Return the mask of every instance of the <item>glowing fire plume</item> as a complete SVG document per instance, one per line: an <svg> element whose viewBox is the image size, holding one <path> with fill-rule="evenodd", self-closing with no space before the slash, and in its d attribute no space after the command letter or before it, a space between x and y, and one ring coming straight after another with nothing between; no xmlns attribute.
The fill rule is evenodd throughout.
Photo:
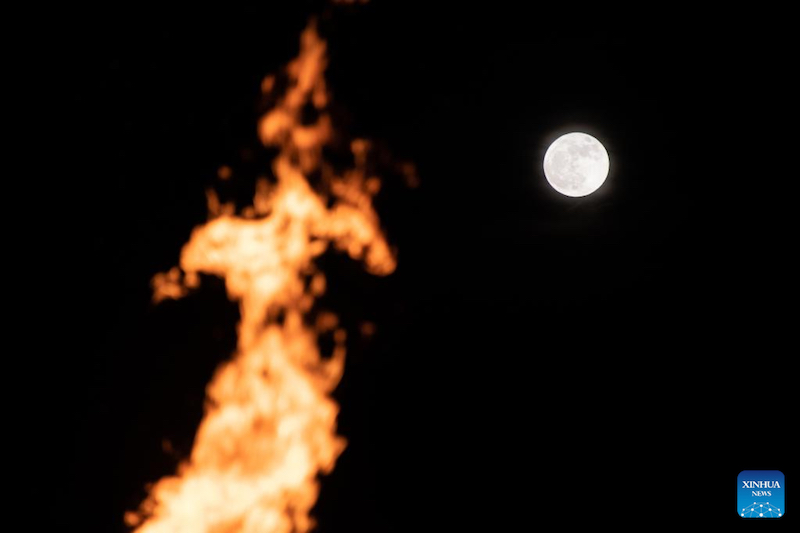
<svg viewBox="0 0 800 533"><path fill-rule="evenodd" d="M276 183L258 182L253 204L236 215L231 205L221 205L214 194L209 194L210 221L194 229L180 255L180 267L153 277L154 299L179 298L198 285L200 272L224 277L229 297L240 302L241 316L236 354L218 368L207 389L207 406L189 458L179 467L177 474L157 481L138 511L126 513L126 522L140 533L216 533L307 532L314 526L309 513L318 496L318 473L330 473L346 442L335 434L338 405L329 396L343 374L345 334L333 314L322 314L313 327L306 325L303 316L325 289L325 278L312 263L330 244L365 263L369 272L384 275L393 271L396 263L382 233L371 202L381 183L366 172L367 141L357 140L351 143L355 167L339 175L322 158L322 149L332 138L332 125L327 109L329 97L323 76L326 65L326 45L312 24L302 33L300 55L286 66L286 92L277 96L277 105L260 119L258 132L263 144L280 148L272 166ZM336 346L331 357L321 357L316 338L322 331L333 331ZM276 79L268 76L261 85L264 93L273 94ZM323 192L315 191L306 178L312 174L321 180ZM318 118L310 124L302 119L312 105ZM219 177L229 179L231 170L224 166Z"/></svg>

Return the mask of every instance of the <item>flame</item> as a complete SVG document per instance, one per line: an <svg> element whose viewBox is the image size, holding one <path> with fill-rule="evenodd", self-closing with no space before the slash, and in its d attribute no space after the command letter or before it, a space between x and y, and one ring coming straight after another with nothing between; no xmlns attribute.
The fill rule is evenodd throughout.
<svg viewBox="0 0 800 533"><path fill-rule="evenodd" d="M140 533L217 533L306 532L314 528L310 512L319 492L318 475L331 472L346 442L336 434L337 405L330 395L343 374L346 332L338 327L337 316L322 312L311 327L303 319L326 286L325 274L316 270L313 261L331 245L364 263L369 272L383 276L395 270L395 258L382 233L371 200L380 187L379 179L368 174L365 163L371 145L363 139L350 143L355 167L339 174L322 157L323 148L335 134L327 108L330 96L325 86L326 46L312 23L302 32L300 54L286 66L286 91L281 95L272 94L278 84L272 75L262 82L263 92L276 98L276 105L259 120L258 133L263 145L280 149L273 163L274 184L262 179L257 184L253 204L236 213L232 204L221 204L213 191L208 196L210 221L195 228L181 252L179 266L153 277L154 301L181 297L198 286L201 273L223 277L229 297L240 303L237 350L230 360L220 365L207 388L207 405L189 458L180 465L177 473L154 483L138 511L126 513L125 521ZM335 347L330 357L322 357L316 341L321 332L334 332ZM317 119L310 124L301 120L308 105L316 109ZM316 191L308 181L311 174L320 178L322 192ZM219 173L220 179L231 179L232 170L224 166Z"/></svg>

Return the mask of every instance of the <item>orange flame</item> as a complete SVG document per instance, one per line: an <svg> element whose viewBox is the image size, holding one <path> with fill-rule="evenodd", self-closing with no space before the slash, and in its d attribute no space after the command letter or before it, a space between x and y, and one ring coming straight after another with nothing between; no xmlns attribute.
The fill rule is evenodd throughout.
<svg viewBox="0 0 800 533"><path fill-rule="evenodd" d="M272 165L276 183L258 182L253 204L237 214L231 204L221 204L214 193L209 193L210 221L194 229L180 256L180 266L153 277L154 301L180 297L199 285L200 272L224 277L229 297L240 303L241 319L236 354L218 368L207 389L207 406L189 458L180 465L178 472L155 483L138 511L125 513L126 522L140 533L218 533L307 532L314 526L310 513L318 494L318 473L330 473L346 442L335 433L338 406L329 395L343 375L345 333L334 314L321 314L313 327L305 325L303 316L326 287L325 275L316 271L312 261L331 245L362 261L370 272L384 276L395 269L395 259L381 231L371 200L381 183L365 170L369 143L360 139L351 143L355 167L339 175L322 158L322 150L334 133L327 109L329 97L323 76L326 65L326 46L312 23L302 32L300 55L286 66L287 90L261 119L257 130L264 145L280 147ZM317 345L318 333L334 330L335 348L331 357L323 359ZM302 122L303 109L310 105L317 111L318 119L310 124ZM315 192L307 178L312 173L321 177L324 192ZM277 85L270 76L261 84L264 93L271 93ZM230 168L219 171L222 179L231 178Z"/></svg>

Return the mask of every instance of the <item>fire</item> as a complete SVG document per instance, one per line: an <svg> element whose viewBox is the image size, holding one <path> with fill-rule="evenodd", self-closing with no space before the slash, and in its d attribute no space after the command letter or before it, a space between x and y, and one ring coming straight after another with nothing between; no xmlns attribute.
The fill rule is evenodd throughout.
<svg viewBox="0 0 800 533"><path fill-rule="evenodd" d="M207 405L189 458L180 465L176 474L155 482L138 511L125 513L126 523L140 533L182 532L245 533L305 532L314 528L310 512L318 496L318 475L331 472L346 442L336 434L337 405L330 395L343 374L346 334L332 313L320 313L313 325L306 324L306 315L327 286L324 274L314 268L314 259L332 246L363 262L372 274L387 275L395 269L395 258L382 233L371 201L381 182L367 172L368 141L352 141L353 168L339 174L321 155L335 134L327 108L330 97L325 84L326 46L312 23L302 32L300 54L286 66L286 91L276 95L277 80L270 75L261 85L264 93L276 99L276 105L260 119L257 133L265 146L279 148L273 164L274 183L263 179L257 183L253 204L237 213L232 204L221 204L215 193L208 195L210 221L195 228L181 252L179 266L153 277L154 301L181 297L199 285L199 273L223 277L229 297L240 303L237 350L230 360L219 367L207 388ZM318 334L332 331L336 346L331 357L322 357L317 344ZM312 123L302 120L311 105L317 117ZM221 168L219 178L231 179L231 168ZM311 175L322 184L311 186Z"/></svg>

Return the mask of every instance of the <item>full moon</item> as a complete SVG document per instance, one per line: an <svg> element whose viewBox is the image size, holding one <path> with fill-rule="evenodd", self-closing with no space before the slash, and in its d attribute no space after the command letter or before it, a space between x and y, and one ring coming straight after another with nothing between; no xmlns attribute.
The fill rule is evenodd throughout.
<svg viewBox="0 0 800 533"><path fill-rule="evenodd" d="M603 145L594 137L585 133L573 132L561 136L550 145L545 154L543 165L545 176L550 185L558 192L567 196L574 197L586 196L596 191L605 181L609 171L609 156Z"/></svg>

